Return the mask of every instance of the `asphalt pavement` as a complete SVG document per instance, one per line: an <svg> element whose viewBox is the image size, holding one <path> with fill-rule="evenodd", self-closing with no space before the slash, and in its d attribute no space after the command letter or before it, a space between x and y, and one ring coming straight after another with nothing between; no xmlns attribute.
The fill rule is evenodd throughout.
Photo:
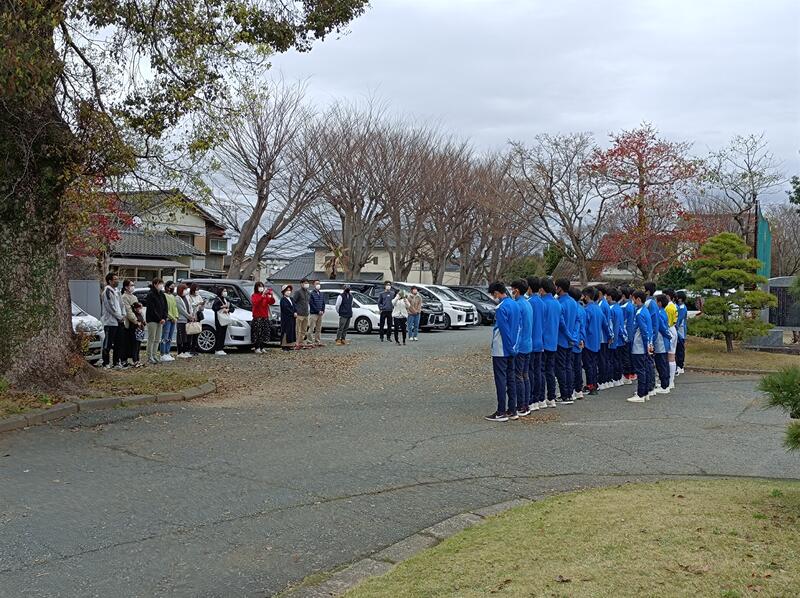
<svg viewBox="0 0 800 598"><path fill-rule="evenodd" d="M355 335L351 346L318 350L362 355L346 378L323 385L318 377L284 384L276 373L270 390L219 396L211 400L79 414L51 425L0 435L0 597L69 596L268 596L309 575L355 561L451 515L519 497L538 497L563 490L680 475L756 476L800 479L800 460L781 446L787 419L778 411L761 409L754 377L683 375L675 392L638 406L624 402L632 388L616 388L589 400L549 410L535 420L493 424L481 418L494 410L488 328L424 334L421 342L402 347ZM230 355L226 364L231 376L252 356ZM314 351L298 354L298 366L313 371ZM257 365L272 377L269 354ZM295 355L281 355L282 367Z"/></svg>

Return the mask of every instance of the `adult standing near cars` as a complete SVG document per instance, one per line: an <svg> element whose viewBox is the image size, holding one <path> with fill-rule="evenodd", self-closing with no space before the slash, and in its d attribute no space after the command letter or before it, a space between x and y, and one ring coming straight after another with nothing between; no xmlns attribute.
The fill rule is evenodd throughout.
<svg viewBox="0 0 800 598"><path fill-rule="evenodd" d="M335 309L339 317L339 322L337 331L336 344L341 345L347 344L346 337L353 314L352 306L353 304L351 290L349 284L345 284L342 293L336 298Z"/></svg>
<svg viewBox="0 0 800 598"><path fill-rule="evenodd" d="M187 324L195 321L193 304L189 297L190 288L185 284L182 283L178 285L177 291L176 304L178 313L176 338L177 346L177 356L184 359L191 357L189 342L189 336L187 333Z"/></svg>
<svg viewBox="0 0 800 598"><path fill-rule="evenodd" d="M104 367L109 368L116 366L124 367L122 357L122 327L124 323L124 314L122 301L117 287L118 279L116 273L108 273L105 278L106 284L101 295L101 321L104 327L105 336L102 351L102 363ZM112 359L112 348L113 350L113 362Z"/></svg>
<svg viewBox="0 0 800 598"><path fill-rule="evenodd" d="M124 331L123 329L124 361L130 360L132 365L137 366L139 365L138 342L136 338L136 333L138 326L138 321L133 306L139 302L134 293L135 287L133 280L125 279L123 285L122 303L124 308Z"/></svg>
<svg viewBox="0 0 800 598"><path fill-rule="evenodd" d="M379 294L378 301L378 306L380 314L379 325L379 331L380 341L383 342L384 338L384 325L386 325L386 339L391 341L392 329L392 317L394 292L392 290L392 286L390 281L385 281L384 286L384 291Z"/></svg>
<svg viewBox="0 0 800 598"><path fill-rule="evenodd" d="M415 285L410 288L410 293L407 298L408 304L408 336L410 341L417 342L418 340L419 330L422 308L422 299L419 294L418 289Z"/></svg>
<svg viewBox="0 0 800 598"><path fill-rule="evenodd" d="M292 296L292 285L288 284L283 286L281 290L282 296L280 301L281 321L281 346L283 351L289 351L293 349L296 339L296 333L297 329L295 320L297 316L296 308Z"/></svg>
<svg viewBox="0 0 800 598"><path fill-rule="evenodd" d="M199 291L199 286L193 282L189 288L189 298L192 308L194 317L196 322L202 322L204 318L204 313L205 301ZM189 335L189 350L191 355L195 356L199 354L198 339L198 335Z"/></svg>
<svg viewBox="0 0 800 598"><path fill-rule="evenodd" d="M257 281L254 286L254 292L251 297L252 309L251 333L252 337L251 340L255 349L255 353L259 354L266 351L264 350L269 339L270 329L270 306L275 304L275 298L271 288L265 286L263 282Z"/></svg>
<svg viewBox="0 0 800 598"><path fill-rule="evenodd" d="M212 305L212 309L215 314L215 355L222 356L226 355L224 349L227 331L231 318L230 313L236 309L229 302L227 297L228 293L224 287L217 290L217 296Z"/></svg>
<svg viewBox="0 0 800 598"><path fill-rule="evenodd" d="M392 313L394 330L394 338L397 345L400 345L399 333L402 333L402 345L406 345L408 310L408 301L404 291L400 291L392 301L393 309Z"/></svg>
<svg viewBox="0 0 800 598"><path fill-rule="evenodd" d="M159 344L161 340L163 328L167 318L167 304L164 292L164 282L159 278L155 278L152 282L148 293L145 299L145 317L147 325L147 356L149 364L156 364L160 362L158 351Z"/></svg>
<svg viewBox="0 0 800 598"><path fill-rule="evenodd" d="M296 349L307 347L308 343L306 337L308 329L309 317L309 302L310 298L309 287L309 283L307 279L302 279L300 287L292 296L293 303L295 307L296 341Z"/></svg>
<svg viewBox="0 0 800 598"><path fill-rule="evenodd" d="M175 286L173 281L169 281L164 284L165 290L164 295L167 306L167 318L162 329L162 333L160 347L161 361L166 362L174 361L174 359L170 354L173 334L175 331L179 315L175 294Z"/></svg>
<svg viewBox="0 0 800 598"><path fill-rule="evenodd" d="M314 346L319 347L324 347L321 336L323 319L325 311L325 299L321 291L321 286L320 281L315 279L312 282L313 287L310 292L309 301L309 317L308 332L309 342L313 342Z"/></svg>

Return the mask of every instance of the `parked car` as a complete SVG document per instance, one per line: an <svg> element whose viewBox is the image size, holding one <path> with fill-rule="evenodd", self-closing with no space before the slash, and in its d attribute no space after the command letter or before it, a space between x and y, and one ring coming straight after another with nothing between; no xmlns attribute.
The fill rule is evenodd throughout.
<svg viewBox="0 0 800 598"><path fill-rule="evenodd" d="M422 296L430 300L440 302L443 308L444 314L444 328L464 327L468 325L474 325L477 320L476 311L472 304L463 301L445 287L436 285L431 285L415 284ZM401 288L409 292L412 285L405 283L394 283L396 287Z"/></svg>
<svg viewBox="0 0 800 598"><path fill-rule="evenodd" d="M463 300L473 304L478 314L478 324L486 325L490 325L494 323L496 314L497 304L493 298L482 288L471 286L448 286L450 290Z"/></svg>
<svg viewBox="0 0 800 598"><path fill-rule="evenodd" d="M188 285L195 284L201 289L215 295L218 288L225 288L228 292L228 299L238 312L240 308L249 312L249 317L244 316L240 319L249 323L252 319L252 306L251 297L254 291L255 281L236 279L201 279L187 279L180 281ZM269 341L277 343L281 340L280 321L280 309L279 305L280 295L280 288L276 285L267 282L263 284L271 288L275 295L276 303L270 307L270 332Z"/></svg>
<svg viewBox="0 0 800 598"><path fill-rule="evenodd" d="M353 316L350 323L350 329L362 334L369 334L379 326L379 312L377 302L373 298L356 291L351 291L353 299ZM342 293L342 289L332 289L326 288L321 291L325 299L325 312L323 316L323 328L338 329L339 317L335 309L336 299Z"/></svg>
<svg viewBox="0 0 800 598"><path fill-rule="evenodd" d="M251 343L251 334L250 323L252 319L252 311L237 307L232 313L232 320L227 329L225 347L249 347ZM212 293L201 289L197 291L206 302L203 312L202 330L198 335L197 343L200 351L206 353L213 352L215 344L215 325L214 313L211 307L216 295ZM143 308L146 312L146 296L149 289L141 288L134 291L138 301L143 305ZM173 333L172 343L175 343L177 333ZM147 336L145 328L145 342Z"/></svg>
<svg viewBox="0 0 800 598"><path fill-rule="evenodd" d="M86 312L72 301L71 305L72 325L74 333L86 337L88 342L85 347L85 355L87 360L93 363L99 361L102 357L102 347L105 337L104 328L101 321Z"/></svg>
<svg viewBox="0 0 800 598"><path fill-rule="evenodd" d="M420 293L422 300L422 309L420 321L420 330L445 329L444 311L442 304L432 293ZM359 292L376 300L382 291L385 283L374 281L334 281L320 281L321 288L340 288L346 282L350 285L353 291ZM394 283L395 291L401 287L409 293L411 284L403 283Z"/></svg>

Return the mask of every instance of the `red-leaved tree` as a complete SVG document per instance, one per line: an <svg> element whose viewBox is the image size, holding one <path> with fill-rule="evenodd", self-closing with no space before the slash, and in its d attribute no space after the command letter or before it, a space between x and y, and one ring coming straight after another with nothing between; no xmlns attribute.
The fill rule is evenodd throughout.
<svg viewBox="0 0 800 598"><path fill-rule="evenodd" d="M636 275L650 280L659 272L678 262L689 258L705 236L705 231L682 207L681 199L700 172L700 163L689 155L691 144L687 142L670 142L659 138L658 132L650 123L643 123L640 127L611 135L611 148L595 151L589 167L605 179L610 187L615 187L614 202L618 209L609 211L613 215L612 230L601 247L601 259L620 265L626 265Z"/></svg>

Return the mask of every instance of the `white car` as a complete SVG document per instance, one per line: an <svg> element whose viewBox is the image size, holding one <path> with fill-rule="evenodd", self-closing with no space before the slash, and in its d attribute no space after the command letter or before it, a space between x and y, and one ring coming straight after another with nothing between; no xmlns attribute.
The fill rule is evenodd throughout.
<svg viewBox="0 0 800 598"><path fill-rule="evenodd" d="M353 299L353 316L350 322L350 329L362 334L370 334L372 330L378 328L380 315L377 302L372 298L359 292L351 291ZM325 299L325 311L322 324L323 328L337 329L339 322L339 316L335 308L336 301L343 289L326 289L321 291Z"/></svg>
<svg viewBox="0 0 800 598"><path fill-rule="evenodd" d="M463 327L471 325L477 325L479 322L474 305L461 299L447 287L439 285L418 285L415 286L429 290L442 303L445 314L445 328Z"/></svg>
<svg viewBox="0 0 800 598"><path fill-rule="evenodd" d="M71 305L72 321L73 330L76 334L83 335L88 339L85 355L87 360L91 362L99 361L102 357L102 347L105 337L104 328L101 321L87 313L72 301Z"/></svg>
<svg viewBox="0 0 800 598"><path fill-rule="evenodd" d="M238 307L231 314L232 320L227 329L225 347L246 347L251 345L251 330L252 312ZM213 352L215 343L215 325L214 313L211 306L216 297L213 293L201 289L196 292L207 301L203 311L202 330L198 336L197 341L199 350L206 353ZM146 287L134 291L138 301L143 304L148 291ZM176 335L175 333L171 342L175 343ZM147 312L145 307L143 312Z"/></svg>

